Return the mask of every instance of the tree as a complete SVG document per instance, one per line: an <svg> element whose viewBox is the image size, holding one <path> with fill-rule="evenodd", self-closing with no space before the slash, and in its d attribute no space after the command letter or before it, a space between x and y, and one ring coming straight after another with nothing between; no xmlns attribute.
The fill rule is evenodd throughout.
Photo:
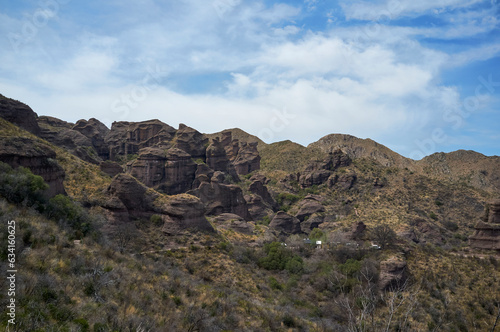
<svg viewBox="0 0 500 332"><path fill-rule="evenodd" d="M383 249L384 249L391 246L396 242L397 236L393 229L388 225L386 224L381 224L383 225L379 225L372 229L371 234L374 241Z"/></svg>

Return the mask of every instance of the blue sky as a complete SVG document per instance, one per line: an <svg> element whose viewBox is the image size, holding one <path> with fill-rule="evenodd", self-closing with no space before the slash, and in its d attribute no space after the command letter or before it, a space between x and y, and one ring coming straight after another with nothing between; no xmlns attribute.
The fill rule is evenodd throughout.
<svg viewBox="0 0 500 332"><path fill-rule="evenodd" d="M372 139L408 157L416 159L435 152L469 149L489 155L500 155L500 6L497 0L394 0L352 1L301 0L287 1L199 0L158 1L148 0L97 1L51 0L24 1L2 1L0 10L0 93L27 103L40 115L52 115L71 122L94 116L110 126L113 121L138 121L157 118L173 126L184 123L206 133L237 127L271 142L287 139L306 145L330 133L341 133Z"/></svg>

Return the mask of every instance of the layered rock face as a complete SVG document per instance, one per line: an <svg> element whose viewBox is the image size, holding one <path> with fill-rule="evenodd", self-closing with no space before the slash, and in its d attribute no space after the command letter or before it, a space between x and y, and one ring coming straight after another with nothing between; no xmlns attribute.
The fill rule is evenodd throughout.
<svg viewBox="0 0 500 332"><path fill-rule="evenodd" d="M500 250L500 200L495 200L486 206L485 213L483 220L478 222L475 227L476 232L469 238L471 247L481 249L496 250Z"/></svg>
<svg viewBox="0 0 500 332"><path fill-rule="evenodd" d="M208 144L208 140L205 136L194 129L183 124L180 124L177 132L175 136L175 147L182 150L186 152L194 159L202 159L204 162L206 158L206 149Z"/></svg>
<svg viewBox="0 0 500 332"><path fill-rule="evenodd" d="M312 162L301 172L288 175L283 181L286 185L287 182L298 182L302 188L306 188L327 183L331 188L337 185L343 189L350 189L356 180L356 175L351 173L339 175L335 174L334 171L341 167L348 167L352 162L351 158L340 150L336 150L328 155L323 161L318 161Z"/></svg>
<svg viewBox="0 0 500 332"><path fill-rule="evenodd" d="M245 220L250 220L251 218L246 201L244 198L241 188L235 185L229 185L221 183L219 178L218 180L215 174L210 181L203 181L198 188L191 191L189 193L199 197L202 202L206 205L206 213L209 215L219 215L225 213L230 213L235 214L241 217Z"/></svg>
<svg viewBox="0 0 500 332"><path fill-rule="evenodd" d="M148 188L132 176L125 174L120 174L114 178L108 190L109 199L103 206L108 212L109 219L116 225L128 222L131 217L145 219L149 218L154 214L159 214L164 222L162 231L171 235L177 235L188 229L213 232L213 228L203 215L205 211L204 206L200 200L193 196L184 194L170 197L166 197Z"/></svg>
<svg viewBox="0 0 500 332"><path fill-rule="evenodd" d="M40 129L37 122L37 115L30 107L23 103L9 98L7 98L0 94L0 117L18 126L19 127L36 135L40 135Z"/></svg>
<svg viewBox="0 0 500 332"><path fill-rule="evenodd" d="M258 142L250 142L248 143L242 142L237 155L233 162L236 170L239 175L245 175L252 172L260 169L260 162L261 158L258 152L257 148Z"/></svg>
<svg viewBox="0 0 500 332"><path fill-rule="evenodd" d="M72 129L73 124L61 120L56 118L46 116L38 117L38 123L41 130L39 136L53 144L65 149L81 159L91 163L98 164L99 160L97 154L93 148L92 141L87 137L78 131Z"/></svg>
<svg viewBox="0 0 500 332"><path fill-rule="evenodd" d="M113 123L111 129L105 137L105 143L109 148L109 158L112 160L116 160L123 156L131 154L138 154L139 150L143 148L163 145L168 147L176 132L174 128L158 120L149 120L151 121L135 122L128 122L122 121Z"/></svg>
<svg viewBox="0 0 500 332"><path fill-rule="evenodd" d="M0 137L0 161L4 162L15 168L22 166L30 169L33 174L41 176L49 186L46 195L50 197L60 194L65 194L65 190L63 185L63 181L65 177L65 173L62 167L55 161L56 153L46 144L27 137Z"/></svg>

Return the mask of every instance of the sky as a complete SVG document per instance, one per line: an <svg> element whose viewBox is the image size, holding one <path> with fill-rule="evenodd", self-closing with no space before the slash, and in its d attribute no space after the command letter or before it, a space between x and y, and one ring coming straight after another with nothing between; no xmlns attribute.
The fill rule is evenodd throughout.
<svg viewBox="0 0 500 332"><path fill-rule="evenodd" d="M20 0L0 2L0 93L28 104L39 115L49 115L71 122L95 117L110 127L113 121L139 121L158 119L174 127L183 123L207 134L236 126L270 143L287 139L306 146L328 134L339 133L372 139L407 157L418 159L436 152L448 152L460 149L474 150L487 155L500 155L500 1L496 0L293 0L289 1L199 0L154 1L142 0L76 1L72 0Z"/></svg>

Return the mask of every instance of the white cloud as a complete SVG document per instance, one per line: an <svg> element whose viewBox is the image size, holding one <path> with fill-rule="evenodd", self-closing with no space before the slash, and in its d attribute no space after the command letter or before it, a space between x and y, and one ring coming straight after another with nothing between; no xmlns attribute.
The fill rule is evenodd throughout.
<svg viewBox="0 0 500 332"><path fill-rule="evenodd" d="M345 1L341 3L343 9L347 19L353 19L375 21L393 19L403 16L411 16L428 12L435 14L439 14L444 12L449 9L464 8L482 2L486 0L422 0L418 1L410 0L386 0L373 2L363 1Z"/></svg>

